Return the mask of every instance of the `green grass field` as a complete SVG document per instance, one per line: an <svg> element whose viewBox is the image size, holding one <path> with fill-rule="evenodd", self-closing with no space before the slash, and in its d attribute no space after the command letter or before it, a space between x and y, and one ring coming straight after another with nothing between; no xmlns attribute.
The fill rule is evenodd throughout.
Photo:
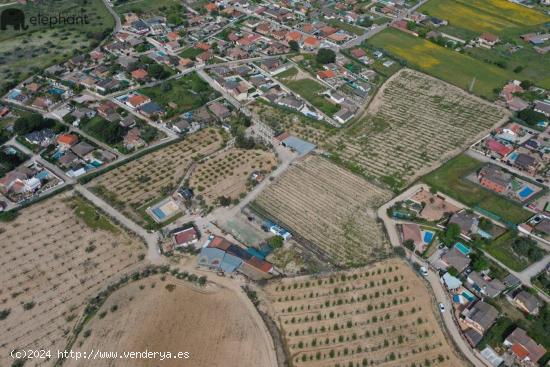
<svg viewBox="0 0 550 367"><path fill-rule="evenodd" d="M337 105L332 103L326 98L318 94L327 90L321 84L311 79L300 79L298 80L293 80L283 81L284 84L297 93L314 106L329 116L333 116L341 108Z"/></svg>
<svg viewBox="0 0 550 367"><path fill-rule="evenodd" d="M464 29L478 35L483 32L489 32L503 37L512 36L517 36L543 24L550 21L550 17L546 16L541 12L522 6L513 3L507 0L431 0L421 7L419 11L448 21L450 26L457 27Z"/></svg>
<svg viewBox="0 0 550 367"><path fill-rule="evenodd" d="M512 247L512 243L516 236L515 232L509 231L487 245L482 246L482 249L511 269L518 272L522 271L534 262L532 262L527 258L516 255Z"/></svg>
<svg viewBox="0 0 550 367"><path fill-rule="evenodd" d="M24 5L19 4L11 6L24 10L27 19L36 14L56 15L60 13L64 15L86 15L90 24L68 25L59 25L52 28L48 26L34 26L27 22L28 29L23 31L14 31L8 26L8 30L0 32L0 93L4 93L9 88L33 74L56 63L63 62L77 54L84 53L91 48L96 46L114 28L114 20L101 0L46 0L39 4L35 3Z"/></svg>
<svg viewBox="0 0 550 367"><path fill-rule="evenodd" d="M119 15L132 12L142 16L147 16L162 15L167 16L169 12L175 9L181 9L181 1L177 0L113 0L115 10Z"/></svg>
<svg viewBox="0 0 550 367"><path fill-rule="evenodd" d="M451 50L421 38L410 35L395 29L387 29L370 39L369 43L374 46L383 49L391 55L399 59L404 60L412 67L469 91L479 96L492 100L496 97L493 89L500 88L511 78L510 73L495 66L469 56Z"/></svg>
<svg viewBox="0 0 550 367"><path fill-rule="evenodd" d="M448 195L465 204L472 207L476 205L497 215L506 220L516 223L521 223L528 219L532 214L521 206L463 178L470 173L476 171L483 166L483 163L465 155L461 155L449 161L438 169L425 176L422 180L433 188Z"/></svg>
<svg viewBox="0 0 550 367"><path fill-rule="evenodd" d="M438 30L465 40L475 39L483 32L495 33L502 39L501 43L492 49L478 48L467 49L466 53L476 59L490 63L499 63L507 74L509 79L532 80L539 86L547 89L550 88L550 78L548 66L550 62L550 54L542 55L536 52L531 44L521 41L519 36L526 33L537 32L546 32L545 23L550 22L550 17L546 16L541 12L503 0L431 0L421 8L423 12L446 20L450 23ZM512 53L506 45L507 43L516 44L522 47Z"/></svg>
<svg viewBox="0 0 550 367"><path fill-rule="evenodd" d="M76 197L71 201L73 201L75 214L82 219L87 226L94 230L99 229L112 232L116 234L120 232L116 226L112 224L108 218L103 215L99 213L93 205L87 201L80 197Z"/></svg>
<svg viewBox="0 0 550 367"><path fill-rule="evenodd" d="M167 110L166 117L168 118L198 108L210 100L214 99L218 95L215 91L195 73L190 73L178 79L172 79L154 87L139 90L139 92L150 97L155 102L161 105ZM177 104L176 108L169 107L169 103Z"/></svg>

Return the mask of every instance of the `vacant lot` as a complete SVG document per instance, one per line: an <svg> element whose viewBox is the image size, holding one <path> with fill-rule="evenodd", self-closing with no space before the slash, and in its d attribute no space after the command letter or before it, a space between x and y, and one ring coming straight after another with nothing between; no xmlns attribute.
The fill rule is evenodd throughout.
<svg viewBox="0 0 550 367"><path fill-rule="evenodd" d="M94 319L85 327L83 335L89 330L88 338L80 337L76 344L78 351L100 350L105 351L150 351L175 353L188 351L191 359L154 360L140 359L117 359L116 366L192 366L197 367L216 366L239 367L275 367L276 363L269 334L255 321L262 319L251 317L250 312L256 312L252 305L243 303L249 301L226 289L218 289L213 292L198 290L176 278L168 277L164 281L159 277L153 277L129 285L117 291L109 297ZM113 360L78 361L68 360L66 366L113 366Z"/></svg>
<svg viewBox="0 0 550 367"><path fill-rule="evenodd" d="M251 175L254 171L265 175L272 171L277 165L277 160L274 154L270 151L256 150L230 149L219 154L198 165L191 176L190 185L198 195L202 195L207 205L211 205L221 196L234 200L245 194L251 186Z"/></svg>
<svg viewBox="0 0 550 367"><path fill-rule="evenodd" d="M295 77L291 77L281 80L285 85L300 96L327 115L330 116L339 111L340 107L330 101L321 94L328 89L316 81L308 77L304 78Z"/></svg>
<svg viewBox="0 0 550 367"><path fill-rule="evenodd" d="M0 33L0 93L5 93L2 89L9 84L18 82L35 73L34 68L43 69L53 64L63 62L74 56L72 52L77 51L83 53L88 49L98 44L101 39L111 31L114 26L114 21L101 0L60 0L55 2L49 1L34 2L30 7L14 3L11 7L21 8L25 13L28 29L23 31L14 31L9 25L7 30ZM29 21L30 17L38 14L59 15L86 15L89 24L67 25L59 25L52 28L31 25Z"/></svg>
<svg viewBox="0 0 550 367"><path fill-rule="evenodd" d="M170 118L179 114L193 110L203 105L207 102L215 98L216 92L204 81L199 77L197 73L193 72L178 79L174 79L164 82L157 86L139 90L139 92L149 97L155 102L166 108L166 118Z"/></svg>
<svg viewBox="0 0 550 367"><path fill-rule="evenodd" d="M187 136L182 140L116 168L93 180L90 184L94 191L135 221L142 224L148 219L145 209L152 204L171 194L185 174L193 162L220 149L223 143L221 132L210 128Z"/></svg>
<svg viewBox="0 0 550 367"><path fill-rule="evenodd" d="M463 28L477 34L488 32L502 36L518 35L534 26L541 25L550 20L550 17L545 16L542 12L519 5L506 0L431 0L421 7L419 11L448 21L450 26Z"/></svg>
<svg viewBox="0 0 550 367"><path fill-rule="evenodd" d="M285 109L269 103L259 99L248 105L249 109L264 123L270 127L278 134L286 131L291 134L311 142L318 145L322 145L327 141L329 137L337 133L337 129L325 123L309 118L302 114L289 109Z"/></svg>
<svg viewBox="0 0 550 367"><path fill-rule="evenodd" d="M387 29L370 39L369 43L376 47L382 48L396 58L404 60L411 66L475 94L491 100L496 98L493 89L502 87L511 77L509 72L498 67L441 46L421 38L410 35L395 29Z"/></svg>
<svg viewBox="0 0 550 367"><path fill-rule="evenodd" d="M509 231L490 243L482 245L482 249L490 254L509 268L515 271L522 271L532 264L543 259L547 252L540 248L535 241L524 237L518 237L516 232Z"/></svg>
<svg viewBox="0 0 550 367"><path fill-rule="evenodd" d="M475 139L480 137L505 116L502 110L468 94L455 87L436 79L412 70L404 69L395 75L384 84L371 103L364 118L355 123L339 135L334 136L331 140L334 146L334 159L366 176L380 180L397 190L445 159L451 157Z"/></svg>
<svg viewBox="0 0 550 367"><path fill-rule="evenodd" d="M435 306L424 284L403 261L394 259L377 263L373 266L351 272L339 273L316 278L302 277L272 283L265 289L272 303L269 307L270 314L281 329L294 366L465 366L465 362L458 359L442 331L436 315Z"/></svg>
<svg viewBox="0 0 550 367"><path fill-rule="evenodd" d="M389 246L385 239L373 209L389 199L390 193L335 165L324 158L313 156L296 164L266 188L252 205L259 214L273 220L286 228L305 246L334 263L345 265L361 264L385 255Z"/></svg>
<svg viewBox="0 0 550 367"><path fill-rule="evenodd" d="M478 206L495 214L506 220L519 224L527 220L533 214L516 203L498 195L493 192L465 179L467 175L479 169L485 164L465 155L461 155L446 163L438 169L424 177L423 181L438 191L442 192L471 207Z"/></svg>
<svg viewBox="0 0 550 367"><path fill-rule="evenodd" d="M145 251L144 245L138 240L130 236L99 213L89 202L69 194L62 194L22 210L14 221L0 224L0 249L2 253L0 281L0 310L9 312L6 319L0 321L2 329L0 364L8 366L14 361L7 358L10 350L16 348L45 349L54 351L65 347L66 339L82 313L89 298L96 295L98 291L137 267Z"/></svg>

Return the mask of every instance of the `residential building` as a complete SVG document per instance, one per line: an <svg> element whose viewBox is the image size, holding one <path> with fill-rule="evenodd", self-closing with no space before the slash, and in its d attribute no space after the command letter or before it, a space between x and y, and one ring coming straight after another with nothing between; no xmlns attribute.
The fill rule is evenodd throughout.
<svg viewBox="0 0 550 367"><path fill-rule="evenodd" d="M525 290L521 290L513 299L516 306L525 312L536 316L539 312L540 302L536 296L530 293Z"/></svg>
<svg viewBox="0 0 550 367"><path fill-rule="evenodd" d="M511 349L510 350L518 362L533 366L543 357L547 350L541 345L537 343L527 335L526 331L518 327L508 336L507 336L503 344Z"/></svg>

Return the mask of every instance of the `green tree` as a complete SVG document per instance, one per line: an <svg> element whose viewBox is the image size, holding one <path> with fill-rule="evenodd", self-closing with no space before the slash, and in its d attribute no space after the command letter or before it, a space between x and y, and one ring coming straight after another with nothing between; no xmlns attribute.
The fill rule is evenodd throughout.
<svg viewBox="0 0 550 367"><path fill-rule="evenodd" d="M330 49L325 48L321 48L317 53L316 57L316 61L321 64L325 64L334 63L336 59L336 55L335 52Z"/></svg>
<svg viewBox="0 0 550 367"><path fill-rule="evenodd" d="M295 52L299 52L300 48L299 44L295 40L291 40L290 42L289 40L289 46L291 50Z"/></svg>

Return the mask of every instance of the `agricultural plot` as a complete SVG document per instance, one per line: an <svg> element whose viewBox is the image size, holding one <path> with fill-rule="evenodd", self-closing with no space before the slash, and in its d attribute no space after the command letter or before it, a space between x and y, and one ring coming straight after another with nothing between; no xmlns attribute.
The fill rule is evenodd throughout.
<svg viewBox="0 0 550 367"><path fill-rule="evenodd" d="M92 350L111 351L140 351L145 350L173 354L186 351L191 355L189 359L166 359L161 362L157 359L124 359L80 360L68 359L65 364L69 367L98 366L143 366L160 365L169 367L194 366L257 367L276 367L276 360L269 335L255 309L245 296L224 287L212 289L198 289L173 277L155 276L129 284L113 293L87 325L73 348L80 353Z"/></svg>
<svg viewBox="0 0 550 367"><path fill-rule="evenodd" d="M398 190L442 161L454 155L473 140L480 137L506 116L503 110L470 95L453 86L415 71L404 69L398 73L384 84L371 103L364 118L331 139L333 146L333 159L354 170L368 177L382 181L393 189Z"/></svg>
<svg viewBox="0 0 550 367"><path fill-rule="evenodd" d="M122 16L125 13L135 13L145 18L153 16L168 16L174 13L181 12L182 8L181 2L177 0L140 0L136 1L118 0L113 1L115 11Z"/></svg>
<svg viewBox="0 0 550 367"><path fill-rule="evenodd" d="M531 27L541 25L550 20L550 17L545 16L542 12L516 4L506 0L431 0L419 9L419 11L448 21L451 26L465 29L475 34L479 34L485 32L496 34L500 36L516 36L524 32L528 31Z"/></svg>
<svg viewBox="0 0 550 367"><path fill-rule="evenodd" d="M293 166L265 189L250 207L260 215L276 222L290 231L294 237L306 247L331 262L340 265L358 265L385 256L389 250L389 245L383 236L381 225L377 222L374 208L389 200L390 193L335 165L321 157L311 156Z"/></svg>
<svg viewBox="0 0 550 367"><path fill-rule="evenodd" d="M496 66L438 45L427 40L407 34L395 29L386 29L368 41L370 45L383 49L395 58L404 60L411 66L466 90L468 90L477 95L491 100L496 98L494 91L495 87L499 89L510 79L514 78L509 72Z"/></svg>
<svg viewBox="0 0 550 367"><path fill-rule="evenodd" d="M265 288L270 302L268 309L270 315L280 328L294 366L334 367L339 366L463 366L467 364L458 357L442 331L431 296L423 283L404 261L393 259L366 268L319 277L301 277L273 282Z"/></svg>
<svg viewBox="0 0 550 367"><path fill-rule="evenodd" d="M115 225L96 211L92 204L77 196L62 194L22 210L14 221L0 224L0 248L2 252L0 282L2 339L0 345L0 365L10 365L15 361L9 357L9 351L18 348L51 350L53 359L57 358L54 351L64 349L67 339L82 313L89 299L94 296L102 289L138 267L145 253L145 248L141 241L128 235L123 229Z"/></svg>
<svg viewBox="0 0 550 367"><path fill-rule="evenodd" d="M142 224L149 219L144 210L149 206L159 201L170 194L174 190L189 168L192 162L213 153L223 145L223 138L219 131L209 128L194 134L186 136L183 140L151 153L118 167L95 179L90 183L92 190L104 198L112 205L137 222Z"/></svg>
<svg viewBox="0 0 550 367"><path fill-rule="evenodd" d="M274 130L276 135L285 131L289 133L319 146L323 145L327 141L329 137L337 133L337 129L329 125L307 117L302 114L289 109L285 109L261 100L257 100L247 106L260 120Z"/></svg>
<svg viewBox="0 0 550 367"><path fill-rule="evenodd" d="M277 160L274 154L270 151L257 150L229 149L199 164L193 172L190 179L190 186L194 189L196 193L203 196L203 199L207 205L211 205L215 203L219 197L223 196L232 200L236 200L245 195L253 183L252 173L257 173L265 176L277 166Z"/></svg>
<svg viewBox="0 0 550 367"><path fill-rule="evenodd" d="M0 93L5 94L7 86L13 85L35 73L35 68L43 69L53 64L63 62L74 56L73 51L84 53L86 49L96 46L114 27L114 20L101 0L66 0L50 1L35 2L31 5L24 5L10 0L10 7L20 8L25 12L28 28L27 30L15 31L9 25L7 30L0 33L0 53L1 57L0 70ZM87 15L88 24L64 24L51 27L34 26L27 20L38 14L65 15Z"/></svg>
<svg viewBox="0 0 550 367"><path fill-rule="evenodd" d="M321 94L327 91L325 87L313 79L307 77L302 79L299 78L287 79L282 82L293 91L301 96L307 101L327 115L332 116L339 111L340 107L330 101Z"/></svg>

